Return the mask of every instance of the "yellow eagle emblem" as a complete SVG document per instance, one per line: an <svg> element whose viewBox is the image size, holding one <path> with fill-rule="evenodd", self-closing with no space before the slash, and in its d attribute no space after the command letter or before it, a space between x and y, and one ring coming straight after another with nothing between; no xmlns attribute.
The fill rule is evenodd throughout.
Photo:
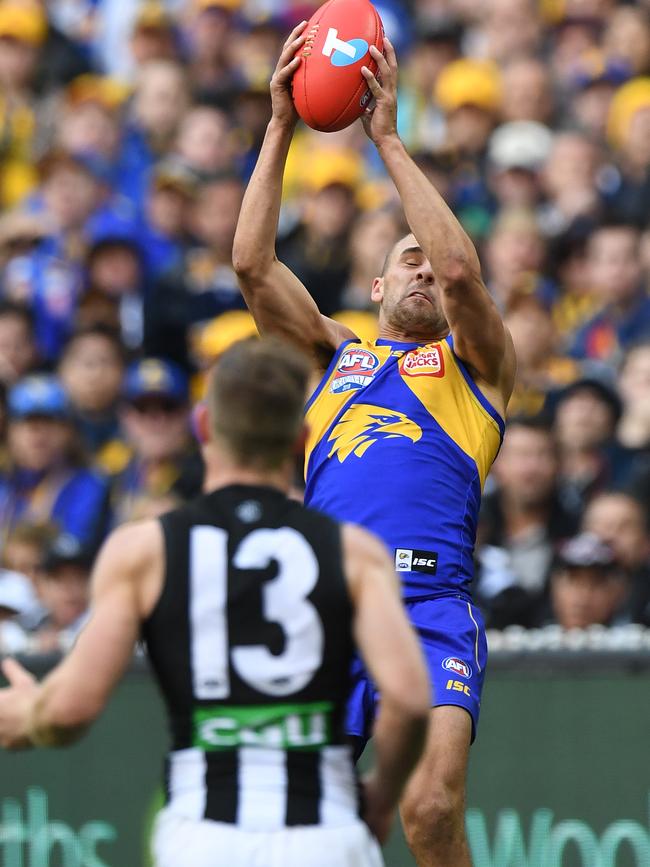
<svg viewBox="0 0 650 867"><path fill-rule="evenodd" d="M333 442L328 458L336 454L341 463L351 454L361 457L373 443L380 439L403 437L409 438L413 442L417 442L422 436L421 428L401 412L367 404L354 404L345 412L328 437L328 442Z"/></svg>

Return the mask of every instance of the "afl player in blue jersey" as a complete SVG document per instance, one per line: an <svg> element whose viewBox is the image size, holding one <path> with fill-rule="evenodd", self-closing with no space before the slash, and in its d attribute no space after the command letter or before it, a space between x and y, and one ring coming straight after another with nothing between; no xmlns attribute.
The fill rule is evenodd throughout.
<svg viewBox="0 0 650 867"><path fill-rule="evenodd" d="M302 43L304 25L299 25L287 39L271 82L273 113L242 207L232 257L246 299L261 332L279 334L309 354L319 377L307 406L306 503L339 520L353 520L376 532L388 546L401 579L406 608L422 642L434 689L430 734L425 754L410 781L400 806L406 837L420 867L466 867L471 863L464 831L465 778L470 745L475 736L486 660L486 644L482 621L470 598L476 526L482 488L500 444L515 372L513 343L483 282L476 249L444 201L409 156L396 131L397 64L394 49L386 39L385 58L372 47L369 51L379 67L381 85L366 67L361 67L375 101L361 120L397 188L411 232L396 244L369 290L379 309L380 339L365 343L343 326L321 315L304 285L276 258L273 237L279 217L284 167L297 118L290 96L290 79L301 61L295 54ZM348 712L348 733L362 742L369 736L377 698L372 683L359 666Z"/></svg>

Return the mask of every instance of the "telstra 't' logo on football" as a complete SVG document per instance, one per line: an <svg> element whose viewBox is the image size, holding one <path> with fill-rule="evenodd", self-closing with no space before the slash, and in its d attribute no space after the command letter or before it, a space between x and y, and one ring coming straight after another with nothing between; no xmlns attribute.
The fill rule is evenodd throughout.
<svg viewBox="0 0 650 867"><path fill-rule="evenodd" d="M350 65L361 59L368 52L369 44L364 40L359 38L345 41L338 38L338 30L335 28L329 28L322 50L322 54L329 58L332 65L342 67Z"/></svg>

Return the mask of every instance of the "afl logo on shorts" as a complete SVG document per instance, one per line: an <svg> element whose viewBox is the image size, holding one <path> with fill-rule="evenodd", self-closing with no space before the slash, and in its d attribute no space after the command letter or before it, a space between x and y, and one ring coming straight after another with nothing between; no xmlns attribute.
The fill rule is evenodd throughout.
<svg viewBox="0 0 650 867"><path fill-rule="evenodd" d="M379 365L379 358L369 351L364 349L357 348L346 350L342 355L337 366L330 388L331 392L336 394L363 388L371 382Z"/></svg>
<svg viewBox="0 0 650 867"><path fill-rule="evenodd" d="M436 346L431 349L419 351L419 350L409 352L404 355L400 363L400 371L403 375L414 376L420 376L424 375L436 377L440 377L444 376L444 360L440 348Z"/></svg>
<svg viewBox="0 0 650 867"><path fill-rule="evenodd" d="M453 672L456 675L469 679L472 673L471 667L467 663L460 659L455 657L447 657L442 663L443 669Z"/></svg>

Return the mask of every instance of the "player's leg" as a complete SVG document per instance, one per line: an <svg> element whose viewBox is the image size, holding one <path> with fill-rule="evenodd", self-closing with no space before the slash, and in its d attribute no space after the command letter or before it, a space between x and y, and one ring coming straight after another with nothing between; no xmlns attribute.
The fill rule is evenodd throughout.
<svg viewBox="0 0 650 867"><path fill-rule="evenodd" d="M465 835L465 782L472 732L472 719L464 708L454 706L444 706L431 709L431 723L425 753L409 781L400 806L400 811L406 839L419 867L470 867L471 863Z"/></svg>

